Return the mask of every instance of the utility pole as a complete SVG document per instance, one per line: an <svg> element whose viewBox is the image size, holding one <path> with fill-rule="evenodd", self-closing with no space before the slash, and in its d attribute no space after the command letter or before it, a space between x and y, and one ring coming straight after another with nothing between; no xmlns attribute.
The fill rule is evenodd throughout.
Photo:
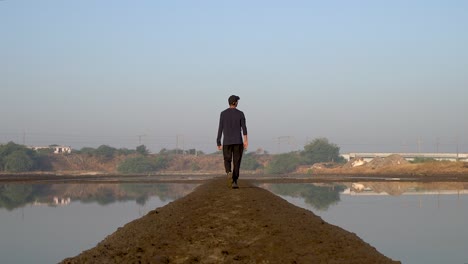
<svg viewBox="0 0 468 264"><path fill-rule="evenodd" d="M142 137L146 136L146 134L141 134L143 135L137 135L139 141L139 145L141 145L141 141Z"/></svg>

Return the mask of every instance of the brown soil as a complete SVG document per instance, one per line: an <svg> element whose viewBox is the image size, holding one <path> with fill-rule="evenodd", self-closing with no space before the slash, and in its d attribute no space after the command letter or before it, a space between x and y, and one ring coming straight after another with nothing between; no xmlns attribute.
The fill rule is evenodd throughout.
<svg viewBox="0 0 468 264"><path fill-rule="evenodd" d="M217 178L202 185L190 194L163 207L152 211L145 216L127 224L106 238L95 247L73 258L66 259L61 263L360 263L399 263L384 256L354 234L327 223L311 212L297 207L263 189L256 187L245 181L240 181L240 189L234 190L227 187L226 180Z"/></svg>

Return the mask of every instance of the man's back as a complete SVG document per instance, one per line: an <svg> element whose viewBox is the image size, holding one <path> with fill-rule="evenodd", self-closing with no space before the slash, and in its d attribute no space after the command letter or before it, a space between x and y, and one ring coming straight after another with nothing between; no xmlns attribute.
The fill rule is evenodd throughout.
<svg viewBox="0 0 468 264"><path fill-rule="evenodd" d="M223 134L223 145L243 144L242 135L247 135L246 121L245 118L244 113L236 108L229 108L223 111L222 110L220 117L220 121L217 140L218 145L221 145L221 134Z"/></svg>

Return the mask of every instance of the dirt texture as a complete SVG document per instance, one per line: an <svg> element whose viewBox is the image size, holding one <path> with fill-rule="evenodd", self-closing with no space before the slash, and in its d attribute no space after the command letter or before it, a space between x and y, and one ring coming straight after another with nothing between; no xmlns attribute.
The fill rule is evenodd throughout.
<svg viewBox="0 0 468 264"><path fill-rule="evenodd" d="M63 260L62 263L348 263L401 263L387 258L354 234L327 223L310 211L294 206L277 196L246 181L240 181L240 189L229 189L225 178L217 178L198 187L194 192L163 207L155 209L142 218L133 221L120 228L93 248L83 252L76 257Z"/></svg>

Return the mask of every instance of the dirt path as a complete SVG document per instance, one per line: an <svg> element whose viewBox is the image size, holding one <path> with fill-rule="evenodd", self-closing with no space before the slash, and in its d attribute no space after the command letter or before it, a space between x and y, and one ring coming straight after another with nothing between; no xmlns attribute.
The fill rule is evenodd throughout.
<svg viewBox="0 0 468 264"><path fill-rule="evenodd" d="M95 247L73 258L66 259L61 263L348 263L398 263L384 256L354 234L327 223L311 212L294 206L267 191L252 185L247 181L240 181L240 189L234 190L228 188L225 179L215 179L199 187L192 193L163 207L152 211L145 216L127 224L109 236Z"/></svg>

